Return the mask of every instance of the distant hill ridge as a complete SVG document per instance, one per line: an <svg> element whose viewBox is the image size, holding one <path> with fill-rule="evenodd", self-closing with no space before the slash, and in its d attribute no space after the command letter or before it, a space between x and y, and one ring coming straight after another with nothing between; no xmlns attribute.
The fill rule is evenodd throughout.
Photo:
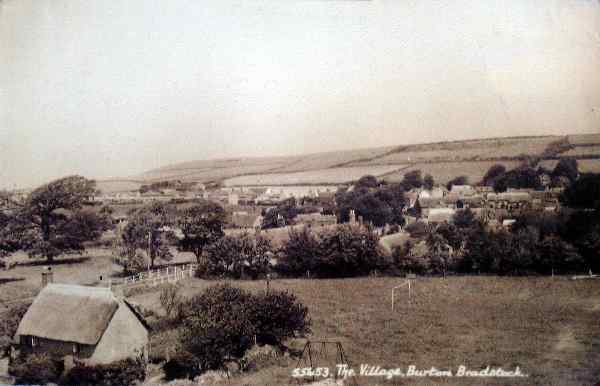
<svg viewBox="0 0 600 386"><path fill-rule="evenodd" d="M517 167L523 158L532 157L540 159L545 167L565 155L578 158L582 171L600 172L600 134L569 135L520 136L470 139L325 152L300 155L261 157L241 157L183 162L150 170L139 175L121 179L98 180L99 188L106 192L136 190L143 183L177 179L197 182L222 184L227 186L254 185L338 184L352 181L365 174L371 174L392 181L400 180L406 172L420 168L424 174L429 173L441 184L458 175L466 175L474 182L484 174L491 165L502 162L507 168Z"/></svg>

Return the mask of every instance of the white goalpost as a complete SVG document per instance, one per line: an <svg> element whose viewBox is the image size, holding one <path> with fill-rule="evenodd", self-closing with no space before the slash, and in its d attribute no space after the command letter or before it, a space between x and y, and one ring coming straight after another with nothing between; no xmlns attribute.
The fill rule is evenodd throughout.
<svg viewBox="0 0 600 386"><path fill-rule="evenodd" d="M391 291L391 310L394 311L395 301L395 291L396 291L406 286L408 289L408 301L410 304L412 292L411 284L411 280L406 280L405 282L392 288Z"/></svg>

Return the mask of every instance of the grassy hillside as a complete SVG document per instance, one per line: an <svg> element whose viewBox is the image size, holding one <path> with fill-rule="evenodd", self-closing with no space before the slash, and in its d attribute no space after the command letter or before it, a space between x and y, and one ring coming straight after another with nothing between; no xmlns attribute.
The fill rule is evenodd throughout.
<svg viewBox="0 0 600 386"><path fill-rule="evenodd" d="M513 168L525 157L536 157L550 163L568 155L579 159L583 171L600 171L600 134L581 135L496 138L443 142L330 152L283 157L262 157L193 161L162 167L125 180L99 181L99 188L106 192L136 189L140 183L174 179L189 181L222 183L229 186L244 185L336 184L356 179L365 174L387 176L390 181L400 180L406 171L418 169L433 175L436 180L443 183L458 175L467 175L473 183L479 181L488 168L495 163L502 163L508 168Z"/></svg>

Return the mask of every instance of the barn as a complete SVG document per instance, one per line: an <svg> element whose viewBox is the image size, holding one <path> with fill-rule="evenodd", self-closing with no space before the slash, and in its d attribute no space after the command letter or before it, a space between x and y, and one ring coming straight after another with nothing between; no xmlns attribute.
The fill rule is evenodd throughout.
<svg viewBox="0 0 600 386"><path fill-rule="evenodd" d="M149 329L143 318L128 301L116 298L109 288L49 283L42 289L20 322L15 337L19 349L26 352L47 353L63 357L72 356L73 360L89 365L105 364L124 359L142 357L146 360L148 353Z"/></svg>

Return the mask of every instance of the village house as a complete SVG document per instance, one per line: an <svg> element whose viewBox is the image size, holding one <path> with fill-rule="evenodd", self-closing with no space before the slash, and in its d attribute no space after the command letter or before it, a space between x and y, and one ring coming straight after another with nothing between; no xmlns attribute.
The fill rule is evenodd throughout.
<svg viewBox="0 0 600 386"><path fill-rule="evenodd" d="M16 348L24 352L47 353L89 365L105 364L128 358L143 358L147 361L149 338L149 329L143 318L128 301L117 298L109 288L104 288L74 285L49 283L40 292L20 322L15 338Z"/></svg>
<svg viewBox="0 0 600 386"><path fill-rule="evenodd" d="M337 217L334 215L324 215L321 213L311 213L309 214L300 214L296 216L295 220L296 224L304 224L313 227L331 225L337 224Z"/></svg>

